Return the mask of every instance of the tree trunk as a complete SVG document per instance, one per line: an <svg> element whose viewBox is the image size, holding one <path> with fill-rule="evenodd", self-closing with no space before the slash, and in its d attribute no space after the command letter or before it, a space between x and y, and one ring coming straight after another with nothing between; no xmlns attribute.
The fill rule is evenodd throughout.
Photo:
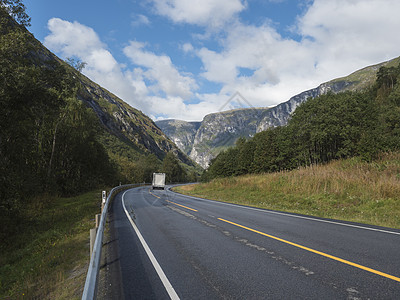
<svg viewBox="0 0 400 300"><path fill-rule="evenodd" d="M62 117L60 119L56 124L53 136L53 140L52 147L51 156L49 162L47 173L47 185L48 185L50 178L52 166L53 161L54 157L56 143L56 139L58 127L61 122L62 122L65 117L66 114L64 113Z"/></svg>

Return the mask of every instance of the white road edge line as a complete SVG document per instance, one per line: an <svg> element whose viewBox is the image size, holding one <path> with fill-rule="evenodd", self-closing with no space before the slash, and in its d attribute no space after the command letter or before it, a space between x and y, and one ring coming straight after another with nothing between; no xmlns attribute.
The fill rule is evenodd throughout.
<svg viewBox="0 0 400 300"><path fill-rule="evenodd" d="M141 234L138 228L130 216L126 208L124 198L125 194L130 190L124 192L122 196L122 203L125 213L129 220L139 239L142 245L154 267L166 290L168 294L171 299L176 300L180 299L162 269L145 240Z"/></svg>
<svg viewBox="0 0 400 300"><path fill-rule="evenodd" d="M290 217L303 219L320 222L333 224L337 225L344 226L373 231L385 233L389 234L400 235L400 233L396 232L378 229L366 227L355 225L343 223L332 221L303 216L295 215L284 213L267 210L250 207L239 205L213 200L206 199L187 195L185 195L174 192L170 190L168 191L179 195L185 197L191 198L197 200L206 201L215 203L219 203L230 206L238 207L250 210L254 210L266 213L273 214L281 215Z"/></svg>

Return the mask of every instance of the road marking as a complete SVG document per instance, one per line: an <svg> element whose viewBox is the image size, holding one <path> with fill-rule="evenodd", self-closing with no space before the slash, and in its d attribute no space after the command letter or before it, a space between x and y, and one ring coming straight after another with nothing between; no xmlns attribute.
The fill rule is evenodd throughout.
<svg viewBox="0 0 400 300"><path fill-rule="evenodd" d="M363 270L397 281L400 282L400 278L395 276L378 271L352 262L339 258L329 254L300 245L268 234L262 232L242 225L233 222L220 218L217 219L221 221L222 221L241 228L245 229L276 240L302 249L311 252L343 263Z"/></svg>
<svg viewBox="0 0 400 300"><path fill-rule="evenodd" d="M246 206L237 204L233 204L225 202L197 197L186 195L181 194L168 190L169 191L176 194L180 196L189 198L202 201L217 203L229 206L237 207L250 210L255 210L260 212L279 215L296 218L319 222L332 224L336 225L349 227L366 230L385 233L389 234L400 235L400 232L397 232L379 229L362 226L350 224L343 223L336 221L332 221L326 220L310 217L302 216L294 214L290 214L282 212L272 211L270 210L253 207Z"/></svg>
<svg viewBox="0 0 400 300"><path fill-rule="evenodd" d="M154 196L160 199L161 197L158 196L151 192L149 188L149 193Z"/></svg>
<svg viewBox="0 0 400 300"><path fill-rule="evenodd" d="M129 191L125 191L123 195L122 196L122 203L125 213L129 220L139 239L145 251L153 265L167 292L171 299L176 300L180 299L162 269L145 240L141 234L135 223L134 223L127 210L125 204L124 196Z"/></svg>
<svg viewBox="0 0 400 300"><path fill-rule="evenodd" d="M195 209L190 208L186 206L178 204L174 202L167 200L165 201L181 207L197 212L197 210ZM156 195L149 190L149 193L154 196L160 199L160 197Z"/></svg>
<svg viewBox="0 0 400 300"><path fill-rule="evenodd" d="M175 205L185 208L189 210L191 210L197 212L198 210L191 208L188 207L180 204L178 204L174 202L167 200L166 201L168 202Z"/></svg>

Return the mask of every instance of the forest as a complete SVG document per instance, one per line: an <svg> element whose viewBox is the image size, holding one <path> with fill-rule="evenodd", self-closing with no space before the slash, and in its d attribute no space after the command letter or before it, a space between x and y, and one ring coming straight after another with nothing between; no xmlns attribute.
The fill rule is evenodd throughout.
<svg viewBox="0 0 400 300"><path fill-rule="evenodd" d="M124 183L151 182L151 172L163 171L168 173L168 182L178 182L188 180L186 171L172 153L166 155L163 162L153 154L140 152L132 146L123 145L104 128L95 112L78 99L77 94L82 87L77 77L81 74L65 62L54 58L26 29L30 22L30 17L26 14L24 5L18 0L1 1L0 7L0 158L0 238L7 243L6 238L21 230L24 225L24 211L32 201L46 202L53 196L74 196L100 187L104 188ZM110 150L109 144L116 146Z"/></svg>
<svg viewBox="0 0 400 300"><path fill-rule="evenodd" d="M50 59L44 64L42 58L44 54L29 32L23 27L30 21L21 6L19 12L17 4L15 18L19 23L15 22L4 7L0 7L0 80L0 109L1 113L0 124L0 217L2 225L6 223L6 228L16 228L19 223L19 214L26 202L41 194L55 194L70 195L106 183L115 176L115 169L112 165L105 150L98 141L99 128L97 118L89 109L76 99L77 85L66 67Z"/></svg>
<svg viewBox="0 0 400 300"><path fill-rule="evenodd" d="M208 181L214 178L235 176L253 173L268 173L295 169L301 167L328 163L333 160L358 157L366 161L371 161L381 153L398 151L400 146L400 65L396 67L381 67L377 73L377 78L375 84L367 90L354 92L335 93L329 93L302 103L294 112L287 126L272 128L256 134L252 139L239 138L235 146L221 153L211 161L210 167L202 174L202 181Z"/></svg>

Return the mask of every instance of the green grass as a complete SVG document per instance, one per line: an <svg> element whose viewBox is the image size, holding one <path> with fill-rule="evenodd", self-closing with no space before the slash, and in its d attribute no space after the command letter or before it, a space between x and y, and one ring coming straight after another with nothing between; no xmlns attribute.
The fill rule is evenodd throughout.
<svg viewBox="0 0 400 300"><path fill-rule="evenodd" d="M381 66L390 67L397 67L400 61L400 57L396 58L391 60L387 62L381 63L373 66L369 66L362 69L354 72L346 77L338 78L331 81L331 83L345 81L350 82L354 82L355 84L348 87L344 89L353 91L357 90L361 90L373 85L376 80L376 73Z"/></svg>
<svg viewBox="0 0 400 300"><path fill-rule="evenodd" d="M284 211L316 216L357 222L395 228L400 228L400 154L387 154L372 163L366 163L355 159L335 161L327 165L315 166L292 171L269 174L253 175L216 179L208 183L178 187L174 189L181 193L222 201L275 210Z"/></svg>
<svg viewBox="0 0 400 300"><path fill-rule="evenodd" d="M41 197L34 200L25 211L25 220L21 231L18 235L11 237L7 247L1 247L0 268L0 298L55 299L80 299L82 294L89 260L89 230L94 227L94 217L96 213L100 213L101 191L97 190L80 196L68 198L46 197Z"/></svg>

